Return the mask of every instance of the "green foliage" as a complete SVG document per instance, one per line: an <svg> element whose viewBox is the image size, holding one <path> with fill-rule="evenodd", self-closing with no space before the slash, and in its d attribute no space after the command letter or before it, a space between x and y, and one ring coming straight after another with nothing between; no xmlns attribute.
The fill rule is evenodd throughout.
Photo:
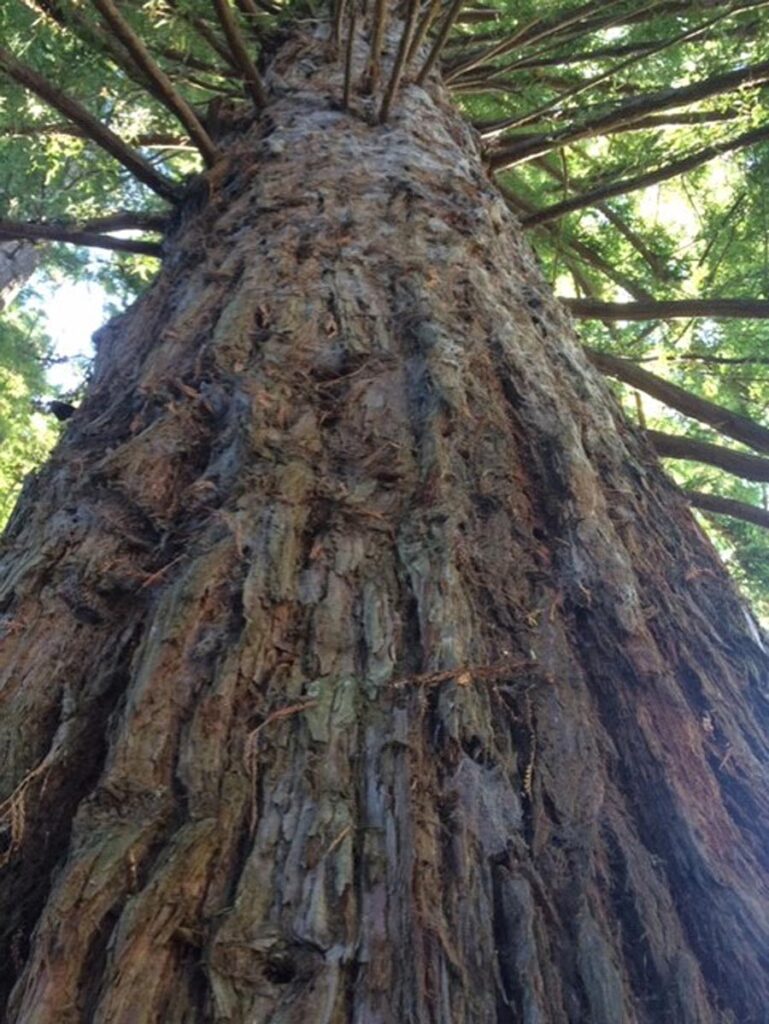
<svg viewBox="0 0 769 1024"><path fill-rule="evenodd" d="M14 504L24 476L40 465L52 447L58 432L51 418L36 411L35 405L53 393L46 383L44 368L49 355L46 338L32 316L17 310L4 311L0 318L0 524L6 520Z"/></svg>

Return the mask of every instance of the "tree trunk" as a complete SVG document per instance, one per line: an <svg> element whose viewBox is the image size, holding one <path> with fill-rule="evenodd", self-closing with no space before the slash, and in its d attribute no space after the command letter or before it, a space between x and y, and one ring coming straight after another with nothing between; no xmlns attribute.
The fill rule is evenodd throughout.
<svg viewBox="0 0 769 1024"><path fill-rule="evenodd" d="M766 648L687 507L578 347L568 317L550 295L514 220L484 174L474 140L437 85L404 87L385 126L366 96L341 112L342 72L321 41L287 41L268 71L269 111L231 134L226 157L190 195L157 283L130 311L102 329L91 388L46 469L28 485L4 544L3 809L7 826L2 880L6 1020L15 1024L182 1022L357 1024L759 1023L767 1007ZM369 51L356 42L358 74Z"/></svg>

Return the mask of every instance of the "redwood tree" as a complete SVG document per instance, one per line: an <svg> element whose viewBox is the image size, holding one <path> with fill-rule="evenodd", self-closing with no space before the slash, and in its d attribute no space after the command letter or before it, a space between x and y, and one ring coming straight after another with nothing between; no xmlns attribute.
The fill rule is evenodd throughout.
<svg viewBox="0 0 769 1024"><path fill-rule="evenodd" d="M614 15L648 17L649 4L586 4L552 25L541 19L485 43L483 8L463 12L481 26L459 56L448 44L462 4L293 9L255 2L169 5L243 84L241 97L200 111L165 70L174 60L161 25L155 52L132 3L39 1L48 18L100 52L176 116L208 167L185 186L17 55L0 50L0 65L173 207L48 230L104 236L117 227L164 228L161 270L144 296L97 334L97 357L87 392L48 464L27 485L2 543L2 993L5 1019L16 1024L250 1022L524 1024L761 1024L769 1004L767 853L767 650L757 626L643 434L625 421L607 385L577 342L568 311L552 296L507 199L492 181L475 132L455 110L443 82L465 78L522 44ZM186 74L210 74L194 49L176 53Z"/></svg>

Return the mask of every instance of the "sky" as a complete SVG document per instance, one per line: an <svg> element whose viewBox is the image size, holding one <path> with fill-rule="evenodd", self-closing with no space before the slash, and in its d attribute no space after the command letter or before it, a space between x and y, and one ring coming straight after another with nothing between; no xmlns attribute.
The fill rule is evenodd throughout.
<svg viewBox="0 0 769 1024"><path fill-rule="evenodd" d="M48 284L37 288L38 298L31 300L29 304L43 313L47 321L47 331L53 342L57 356L72 361L54 364L48 371L48 377L52 384L66 392L75 389L82 379L83 370L77 357L90 358L93 354L91 336L108 318L104 308L107 297L103 289L91 282L63 282L59 284Z"/></svg>

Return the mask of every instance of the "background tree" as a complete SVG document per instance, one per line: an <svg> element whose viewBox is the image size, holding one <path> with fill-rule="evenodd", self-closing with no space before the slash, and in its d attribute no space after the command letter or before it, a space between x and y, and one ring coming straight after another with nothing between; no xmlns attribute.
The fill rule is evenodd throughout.
<svg viewBox="0 0 769 1024"><path fill-rule="evenodd" d="M750 488L713 498L724 473L764 482L768 429L759 419L760 383L733 374L757 363L766 284L758 271L737 291L739 261L760 250L764 86L769 76L763 3L626 2L492 7L434 3L314 5L188 0L147 4L32 0L3 8L0 65L7 80L2 130L8 192L0 236L116 249L124 263L111 277L131 289L153 259L163 267L140 301L101 332L91 384L55 455L21 500L4 540L4 918L6 1014L11 1021L245 1020L758 1021L766 1006L766 654L759 634L679 498L582 353L517 224L535 241L542 268L579 319L591 363L700 425L688 436L640 416L659 452L700 462L692 502L760 523ZM645 188L671 182L692 194L683 223L643 209ZM672 383L640 363L670 353ZM451 92L474 124L484 148L447 101ZM618 337L615 321L646 324Z"/></svg>

